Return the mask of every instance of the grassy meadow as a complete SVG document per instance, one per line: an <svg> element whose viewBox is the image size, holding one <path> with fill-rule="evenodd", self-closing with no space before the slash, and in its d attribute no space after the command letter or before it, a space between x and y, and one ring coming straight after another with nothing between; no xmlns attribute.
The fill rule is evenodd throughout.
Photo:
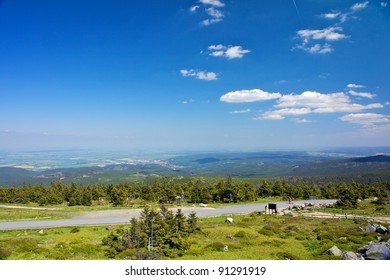
<svg viewBox="0 0 390 280"><path fill-rule="evenodd" d="M297 259L309 260L316 259L329 259L333 257L321 256L324 251L335 245L344 251L353 251L365 245L370 241L378 241L376 233L365 234L362 229L367 223L361 220L345 219L326 219L307 217L260 216L255 213L248 215L231 216L234 220L233 224L225 223L226 217L219 217L200 219L199 224L202 231L189 237L190 246L183 256L176 259L199 260L222 260L226 259L255 260L265 259L270 260ZM38 230L24 230L0 231L0 259L29 260L91 260L108 259L105 253L105 248L102 244L102 239L107 236L112 228L103 226L93 227L43 229L43 233ZM117 257L123 259L128 258L125 253ZM383 240L387 240L390 236L382 235Z"/></svg>

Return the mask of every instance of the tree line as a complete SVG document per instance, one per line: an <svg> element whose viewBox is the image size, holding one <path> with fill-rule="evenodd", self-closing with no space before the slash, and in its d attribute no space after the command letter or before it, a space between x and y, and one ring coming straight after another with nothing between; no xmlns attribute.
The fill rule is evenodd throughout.
<svg viewBox="0 0 390 280"><path fill-rule="evenodd" d="M319 185L302 181L289 182L281 179L267 180L260 180L256 183L250 183L245 180L230 177L222 179L200 178L186 177L188 178L165 177L149 181L145 181L140 183L104 184L78 185L74 183L53 182L47 187L40 185L26 185L19 187L0 188L0 203L13 203L17 204L36 203L42 206L64 204L71 206L81 205L90 206L94 203L109 203L115 206L127 206L137 203L147 202L164 204L199 203L230 203L255 201L260 198L276 196L287 198L292 197L299 199L308 199L312 196L327 199L337 199L351 197L358 199L363 199L371 197L377 197L385 204L390 198L390 182L376 182L371 184L357 183L346 183L342 182Z"/></svg>

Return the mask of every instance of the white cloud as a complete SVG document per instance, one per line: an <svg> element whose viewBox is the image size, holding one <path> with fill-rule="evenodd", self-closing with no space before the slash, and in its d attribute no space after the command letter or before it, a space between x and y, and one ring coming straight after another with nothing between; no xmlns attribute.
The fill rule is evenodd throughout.
<svg viewBox="0 0 390 280"><path fill-rule="evenodd" d="M321 17L328 19L334 19L340 16L341 14L341 12L332 12L334 13L330 13L322 14Z"/></svg>
<svg viewBox="0 0 390 280"><path fill-rule="evenodd" d="M326 44L328 43L324 44L316 44L310 47L305 47L304 45L300 45L296 47L299 49L301 49L309 53L314 54L324 54L329 53L333 51L333 49L330 44Z"/></svg>
<svg viewBox="0 0 390 280"><path fill-rule="evenodd" d="M245 109L243 110L237 110L229 112L229 114L242 114L251 112L251 109Z"/></svg>
<svg viewBox="0 0 390 280"><path fill-rule="evenodd" d="M199 0L200 3L207 5L209 5L217 7L224 7L225 5L224 3L219 0Z"/></svg>
<svg viewBox="0 0 390 280"><path fill-rule="evenodd" d="M210 45L208 48L209 51L211 51L210 54L212 56L220 57L225 57L229 59L242 58L246 53L250 53L252 51L243 49L242 46L225 46L220 44L218 45Z"/></svg>
<svg viewBox="0 0 390 280"><path fill-rule="evenodd" d="M294 94L284 95L278 100L278 104L274 107L280 108L285 107L307 107L314 108L327 107L331 107L338 104L345 104L350 102L349 98L343 93L324 94L314 91L306 91L298 95Z"/></svg>
<svg viewBox="0 0 390 280"><path fill-rule="evenodd" d="M310 114L313 111L309 108L287 108L283 109L270 111L264 113L257 119L270 120L283 120L287 116L293 115L293 116Z"/></svg>
<svg viewBox="0 0 390 280"><path fill-rule="evenodd" d="M348 38L350 36L343 34L343 29L340 25L345 22L357 12L364 9L368 6L369 2L365 1L366 2L356 3L349 8L342 11L332 11L328 13L321 14L320 17L327 19L332 20L338 19L338 23L332 26L322 29L304 29L297 31L297 35L302 41L302 43L295 46L292 50L299 49L303 50L308 53L315 54L324 54L333 52L333 49L329 42L332 42ZM316 41L324 41L328 43L326 43L313 43Z"/></svg>
<svg viewBox="0 0 390 280"><path fill-rule="evenodd" d="M211 45L207 48L210 50L224 50L222 49L227 48L221 44L217 44L219 45Z"/></svg>
<svg viewBox="0 0 390 280"><path fill-rule="evenodd" d="M385 7L384 8L388 6L388 3L386 2L381 2L381 7Z"/></svg>
<svg viewBox="0 0 390 280"><path fill-rule="evenodd" d="M244 103L251 102L264 101L268 100L277 99L281 97L281 93L269 93L264 91L260 89L253 89L251 90L242 90L229 92L224 95L220 97L220 101L230 103Z"/></svg>
<svg viewBox="0 0 390 280"><path fill-rule="evenodd" d="M201 23L202 25L207 26L212 24L217 23L222 21L222 19L206 19L205 21L204 19Z"/></svg>
<svg viewBox="0 0 390 280"><path fill-rule="evenodd" d="M362 97L371 99L377 95L367 92L357 92L353 90L349 90L349 92L348 93L354 96Z"/></svg>
<svg viewBox="0 0 390 280"><path fill-rule="evenodd" d="M356 3L351 6L347 12L342 13L339 17L341 23L342 23L346 22L349 18L357 12L364 9L368 6L369 2L367 1L360 3Z"/></svg>
<svg viewBox="0 0 390 280"><path fill-rule="evenodd" d="M365 86L364 85L360 85L351 83L352 84L348 84L347 87L350 88L364 88Z"/></svg>
<svg viewBox="0 0 390 280"><path fill-rule="evenodd" d="M342 27L330 27L322 29L305 29L297 31L297 35L303 42L292 49L301 49L309 53L314 54L324 54L332 52L333 50L332 46L328 42L336 41L348 38L349 37L341 32L343 31ZM326 41L323 43L313 43L317 41Z"/></svg>
<svg viewBox="0 0 390 280"><path fill-rule="evenodd" d="M298 118L294 118L291 120L297 123L308 123L313 122L311 120Z"/></svg>
<svg viewBox="0 0 390 280"><path fill-rule="evenodd" d="M202 25L207 26L211 24L217 23L223 20L224 16L224 13L221 11L213 7L209 7L211 8L207 8L206 11L207 13L211 18L203 20L201 23Z"/></svg>
<svg viewBox="0 0 390 280"><path fill-rule="evenodd" d="M367 7L369 3L369 1L364 1L366 2L359 3L355 3L355 4L351 6L351 10L354 11L362 10L363 9Z"/></svg>
<svg viewBox="0 0 390 280"><path fill-rule="evenodd" d="M322 113L355 112L360 112L364 110L383 108L383 104L376 103L364 105L360 104L352 103L350 98L345 93L339 92L340 93L324 94L313 91L306 91L299 95L294 94L284 95L280 97L274 107L282 109L270 111L264 113L257 119L270 120L282 120L288 116L307 115L305 114Z"/></svg>
<svg viewBox="0 0 390 280"><path fill-rule="evenodd" d="M184 69L180 71L183 77L193 77L197 79L204 80L217 80L217 74L213 72L208 72L191 69L189 70Z"/></svg>
<svg viewBox="0 0 390 280"><path fill-rule="evenodd" d="M369 109L383 108L383 104L376 103L365 105L358 104L352 103L348 95L342 92L337 93L325 94L313 91L306 91L299 95L292 94L288 95L284 95L280 98L275 106L277 108L302 107L311 108L313 113L323 113L346 112L358 112Z"/></svg>
<svg viewBox="0 0 390 280"><path fill-rule="evenodd" d="M359 124L366 126L371 126L377 124L379 124L390 123L390 117L382 114L372 113L361 113L357 114L350 114L340 117L341 120L344 121Z"/></svg>
<svg viewBox="0 0 390 280"><path fill-rule="evenodd" d="M195 101L192 99L188 99L190 100L186 100L182 101L182 104L186 105L187 104L192 103Z"/></svg>
<svg viewBox="0 0 390 280"><path fill-rule="evenodd" d="M285 119L285 117L281 115L276 113L274 114L271 112L266 112L268 113L265 113L261 116L253 119L256 120L281 120Z"/></svg>
<svg viewBox="0 0 390 280"><path fill-rule="evenodd" d="M219 9L225 6L225 5L222 1L218 0L199 0L196 5L192 5L189 9L190 13L194 14L198 12L198 10L204 10L207 15L207 18L206 18L200 22L201 25L206 26L217 23L222 21L225 15L223 11Z"/></svg>
<svg viewBox="0 0 390 280"><path fill-rule="evenodd" d="M199 5L195 5L190 7L190 11L191 13L195 13L200 7Z"/></svg>
<svg viewBox="0 0 390 280"><path fill-rule="evenodd" d="M334 41L344 39L349 37L345 35L346 34L339 33L343 31L342 27L327 27L329 28L321 29L317 29L313 30L309 29L300 30L297 32L298 36L302 39L304 43L308 43L311 40L319 40Z"/></svg>
<svg viewBox="0 0 390 280"><path fill-rule="evenodd" d="M208 6L212 6L204 9L207 14L210 17L201 21L201 25L206 26L217 23L222 21L224 17L224 12L219 9L225 6L225 4L224 3L218 0L200 0L198 3ZM199 9L202 7L198 5L195 5L190 8L190 12L194 13Z"/></svg>
<svg viewBox="0 0 390 280"><path fill-rule="evenodd" d="M223 18L224 16L223 12L220 11L220 10L213 8L215 7L209 7L211 8L207 8L206 11L212 18L219 19Z"/></svg>

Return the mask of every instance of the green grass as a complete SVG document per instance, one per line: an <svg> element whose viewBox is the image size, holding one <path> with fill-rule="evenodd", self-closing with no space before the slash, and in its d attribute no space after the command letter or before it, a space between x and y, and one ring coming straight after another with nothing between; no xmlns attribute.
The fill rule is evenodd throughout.
<svg viewBox="0 0 390 280"><path fill-rule="evenodd" d="M344 251L353 251L365 245L370 241L377 241L375 233L367 234L358 228L367 225L362 221L355 221L351 219L326 219L307 217L290 217L272 216L238 215L233 217L234 224L225 223L226 216L200 219L199 222L202 232L191 235L188 241L191 245L182 257L174 259L199 260L226 260L230 259L249 260L264 260L303 259L303 260L330 259L331 257L321 255L324 251L335 245ZM43 234L39 234L39 230L28 230L0 231L0 259L45 260L79 260L90 259L95 260L108 259L105 255L105 248L102 244L102 239L108 235L109 231L103 225L94 227L88 227L45 229ZM382 236L386 241L390 236ZM228 250L223 250L226 245Z"/></svg>
<svg viewBox="0 0 390 280"><path fill-rule="evenodd" d="M50 211L41 210L27 209L5 208L0 208L0 221L2 222L6 221L25 220L44 220L63 219L68 218L68 216L61 213Z"/></svg>
<svg viewBox="0 0 390 280"><path fill-rule="evenodd" d="M335 214L342 214L347 213L348 215L369 216L390 216L390 202L386 205L378 205L374 203L373 204L373 200L363 200L363 201L359 203L357 208L355 209L344 209L346 210L335 208L324 208L312 210L316 212L321 212Z"/></svg>
<svg viewBox="0 0 390 280"><path fill-rule="evenodd" d="M0 248L11 254L6 258L12 260L68 260L105 259L104 250L101 244L101 240L109 233L104 227L80 227L78 232L70 228L45 229L43 234L39 234L39 230L0 231Z"/></svg>
<svg viewBox="0 0 390 280"><path fill-rule="evenodd" d="M267 217L233 216L235 222L231 224L224 223L225 217L219 217L201 220L201 226L204 234L198 234L190 239L192 247L181 259L204 259L208 260L231 259L291 259L330 259L326 256L322 256L323 252L334 245L345 251L353 251L365 245L370 241L375 241L376 234L365 234L359 229L359 225L350 220L339 220L302 217ZM228 251L223 250L224 245L228 245Z"/></svg>

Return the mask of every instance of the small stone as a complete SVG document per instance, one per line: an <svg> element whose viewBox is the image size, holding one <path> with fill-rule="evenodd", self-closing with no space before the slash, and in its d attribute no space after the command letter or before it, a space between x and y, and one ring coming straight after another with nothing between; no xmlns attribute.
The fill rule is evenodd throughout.
<svg viewBox="0 0 390 280"><path fill-rule="evenodd" d="M383 226L382 225L378 225L376 228L376 232L382 234L386 234L388 233L387 229Z"/></svg>
<svg viewBox="0 0 390 280"><path fill-rule="evenodd" d="M362 259L358 257L357 254L353 253L355 252L350 251L342 253L342 259L345 260L360 260Z"/></svg>
<svg viewBox="0 0 390 280"><path fill-rule="evenodd" d="M288 210L284 210L284 212L283 210L284 216L293 216L293 215L292 211Z"/></svg>
<svg viewBox="0 0 390 280"><path fill-rule="evenodd" d="M323 255L339 256L340 256L344 253L336 246L334 246L329 249L325 251Z"/></svg>
<svg viewBox="0 0 390 280"><path fill-rule="evenodd" d="M390 260L390 248L385 244L387 243L384 242L380 243L375 243L371 244L365 254L367 259L376 260Z"/></svg>
<svg viewBox="0 0 390 280"><path fill-rule="evenodd" d="M38 234L43 235L44 234L44 230L42 228L38 233Z"/></svg>
<svg viewBox="0 0 390 280"><path fill-rule="evenodd" d="M376 232L376 227L374 225L370 224L368 224L365 229L366 234L367 233L371 233Z"/></svg>

